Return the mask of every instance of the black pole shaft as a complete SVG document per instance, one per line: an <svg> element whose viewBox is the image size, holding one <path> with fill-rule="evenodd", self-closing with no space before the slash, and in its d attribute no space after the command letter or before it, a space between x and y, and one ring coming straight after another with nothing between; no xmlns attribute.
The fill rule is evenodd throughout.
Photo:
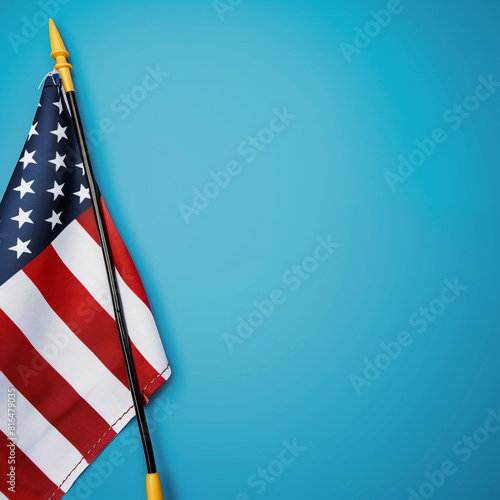
<svg viewBox="0 0 500 500"><path fill-rule="evenodd" d="M75 97L73 90L66 93L80 149L93 207L110 288L114 311L127 371L128 379L146 460L148 473L156 473L156 467L154 455L143 404L135 366L131 349L130 341L123 312L123 308L115 271L114 262L103 214L99 189L94 178L82 125Z"/></svg>

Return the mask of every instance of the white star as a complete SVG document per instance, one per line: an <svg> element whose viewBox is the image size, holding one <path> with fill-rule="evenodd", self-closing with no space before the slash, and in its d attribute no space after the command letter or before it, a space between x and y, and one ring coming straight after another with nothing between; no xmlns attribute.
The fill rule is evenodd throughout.
<svg viewBox="0 0 500 500"><path fill-rule="evenodd" d="M47 192L49 192L53 194L54 198L55 201L59 195L64 196L64 192L63 194L62 189L64 187L64 183L60 184L58 184L55 180L53 188L47 190Z"/></svg>
<svg viewBox="0 0 500 500"><path fill-rule="evenodd" d="M57 108L58 106L59 112L59 114L61 114L63 110L63 108L62 103L60 98L59 101L53 103Z"/></svg>
<svg viewBox="0 0 500 500"><path fill-rule="evenodd" d="M33 157L36 152L36 150L30 153L26 150L25 151L23 157L18 161L23 163L23 169L25 169L27 165L28 165L31 163L36 164L36 162L33 158Z"/></svg>
<svg viewBox="0 0 500 500"><path fill-rule="evenodd" d="M72 194L79 196L80 200L79 201L81 204L86 198L90 199L89 190L89 188L85 188L81 183L80 190Z"/></svg>
<svg viewBox="0 0 500 500"><path fill-rule="evenodd" d="M53 209L51 217L45 220L46 222L50 222L52 225L52 230L58 224L62 224L60 220L60 217L62 213L62 211L58 213L56 213Z"/></svg>
<svg viewBox="0 0 500 500"><path fill-rule="evenodd" d="M38 121L31 126L29 133L28 140L30 140L31 136L34 135L39 135L37 131L36 132L36 128L38 124Z"/></svg>
<svg viewBox="0 0 500 500"><path fill-rule="evenodd" d="M56 168L56 173L58 170L61 166L65 168L66 168L66 166L64 162L66 155L60 156L58 152L56 150L56 158L52 160L50 160L48 161L54 164Z"/></svg>
<svg viewBox="0 0 500 500"><path fill-rule="evenodd" d="M78 163L80 164L75 164L76 167L81 169L82 171L82 176L83 176L85 172L84 169L83 163Z"/></svg>
<svg viewBox="0 0 500 500"><path fill-rule="evenodd" d="M42 108L40 107L42 107L40 103L38 103L38 107Z"/></svg>
<svg viewBox="0 0 500 500"><path fill-rule="evenodd" d="M32 183L33 184L34 180L27 182L22 178L21 179L21 184L17 187L13 189L20 192L20 198L22 199L25 194L28 193L34 194L34 192L31 187Z"/></svg>
<svg viewBox="0 0 500 500"><path fill-rule="evenodd" d="M29 223L33 224L33 222L30 218L30 215L33 210L26 212L21 208L19 208L19 213L17 216L11 217L11 220L14 220L18 222L20 229L24 224L25 223Z"/></svg>
<svg viewBox="0 0 500 500"><path fill-rule="evenodd" d="M68 127L61 127L60 123L58 123L57 129L53 131L51 131L49 132L57 136L57 142L58 142L63 138L68 139L68 138L65 132L67 128Z"/></svg>
<svg viewBox="0 0 500 500"><path fill-rule="evenodd" d="M9 248L9 250L16 251L17 255L17 260L23 253L27 253L31 254L32 253L28 248L28 246L31 240L26 240L28 241L24 242L18 238L17 239L17 244L14 246Z"/></svg>

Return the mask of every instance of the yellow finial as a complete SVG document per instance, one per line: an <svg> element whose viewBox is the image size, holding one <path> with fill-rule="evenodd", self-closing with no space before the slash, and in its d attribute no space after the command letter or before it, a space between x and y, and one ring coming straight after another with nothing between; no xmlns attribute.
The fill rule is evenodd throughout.
<svg viewBox="0 0 500 500"><path fill-rule="evenodd" d="M49 19L49 31L51 47L51 57L57 61L53 68L59 71L65 92L74 91L74 88L70 71L72 65L66 61L69 56L69 54L65 47L59 32L52 19Z"/></svg>

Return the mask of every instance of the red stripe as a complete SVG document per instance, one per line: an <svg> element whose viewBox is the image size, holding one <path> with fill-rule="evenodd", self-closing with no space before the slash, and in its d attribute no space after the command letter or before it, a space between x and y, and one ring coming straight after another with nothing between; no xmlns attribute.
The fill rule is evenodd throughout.
<svg viewBox="0 0 500 500"><path fill-rule="evenodd" d="M84 456L89 463L95 455L94 451L88 455L89 450L93 449L96 437L102 435L108 431L109 425L38 352L6 314L0 309L0 327L2 334L2 349L0 349L0 365L4 374L25 398ZM116 434L112 429L110 433Z"/></svg>
<svg viewBox="0 0 500 500"><path fill-rule="evenodd" d="M125 386L129 387L119 336L115 321L100 305L88 291L64 264L53 247L49 245L38 257L30 262L23 270L40 291L49 305L64 322L75 334ZM131 342L132 351L141 388L157 376L157 372ZM50 279L48 279L47 269L50 269Z"/></svg>
<svg viewBox="0 0 500 500"><path fill-rule="evenodd" d="M9 498L23 500L36 500L45 499L58 500L63 497L64 493L28 458L21 449L16 447L15 452L15 493L8 490L9 485L7 482L7 467L11 467L7 463L7 458L2 461L1 472L0 491ZM2 450L2 456L6 455L7 445L11 441L0 431L0 446Z"/></svg>
<svg viewBox="0 0 500 500"><path fill-rule="evenodd" d="M115 226L107 209L101 197L105 222L116 268L124 281L133 292L150 308L147 296L136 268L130 255ZM93 210L89 209L77 218L78 221L95 241L100 245L98 233Z"/></svg>
<svg viewBox="0 0 500 500"><path fill-rule="evenodd" d="M47 302L54 311L75 334L127 388L128 386L127 376L120 344L115 320L102 308L88 291L64 264L52 245L49 245L40 255L29 263L23 270L42 294Z"/></svg>

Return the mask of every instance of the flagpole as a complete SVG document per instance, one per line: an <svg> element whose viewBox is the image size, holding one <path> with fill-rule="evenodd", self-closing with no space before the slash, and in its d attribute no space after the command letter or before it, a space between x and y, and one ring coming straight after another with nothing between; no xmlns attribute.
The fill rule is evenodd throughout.
<svg viewBox="0 0 500 500"><path fill-rule="evenodd" d="M49 19L49 29L51 48L51 57L57 61L54 67L60 74L75 128L85 172L89 186L91 200L94 211L110 289L115 317L118 328L120 340L126 366L129 385L145 455L147 468L146 487L148 500L163 500L161 485L157 471L153 449L143 405L141 392L132 353L130 341L123 312L123 307L116 276L114 262L102 208L100 193L94 177L75 96L74 88L70 71L72 65L67 62L69 54L52 19Z"/></svg>

